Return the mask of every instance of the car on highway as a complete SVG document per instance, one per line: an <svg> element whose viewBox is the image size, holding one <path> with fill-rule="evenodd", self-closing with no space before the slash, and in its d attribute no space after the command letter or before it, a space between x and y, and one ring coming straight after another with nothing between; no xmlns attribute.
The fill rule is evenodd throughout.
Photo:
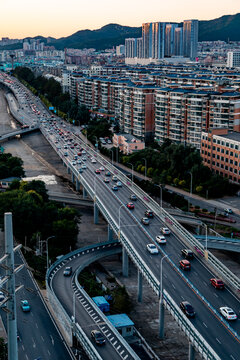
<svg viewBox="0 0 240 360"><path fill-rule="evenodd" d="M82 167L82 169L86 169L87 168L86 164L83 164Z"/></svg>
<svg viewBox="0 0 240 360"><path fill-rule="evenodd" d="M82 167L81 169L80 167L78 170L79 173L82 173L83 171Z"/></svg>
<svg viewBox="0 0 240 360"><path fill-rule="evenodd" d="M194 318L195 316L195 312L193 306L187 301L182 301L180 304L181 311L182 310L185 314L186 316L190 318Z"/></svg>
<svg viewBox="0 0 240 360"><path fill-rule="evenodd" d="M77 164L81 164L82 162L79 158L77 161Z"/></svg>
<svg viewBox="0 0 240 360"><path fill-rule="evenodd" d="M104 336L101 331L97 330L92 330L91 332L91 336L96 344L99 345L104 345L106 341Z"/></svg>
<svg viewBox="0 0 240 360"><path fill-rule="evenodd" d="M156 241L160 244L166 244L166 238L162 235L157 235L156 237Z"/></svg>
<svg viewBox="0 0 240 360"><path fill-rule="evenodd" d="M95 172L97 174L101 174L101 173L100 169L96 169Z"/></svg>
<svg viewBox="0 0 240 360"><path fill-rule="evenodd" d="M127 202L127 208L131 210L133 210L135 206L134 205L134 204L129 202L128 204Z"/></svg>
<svg viewBox="0 0 240 360"><path fill-rule="evenodd" d="M220 279L215 278L211 278L210 281L211 285L215 287L217 289L222 289L220 290L224 289L224 284L222 280Z"/></svg>
<svg viewBox="0 0 240 360"><path fill-rule="evenodd" d="M119 187L122 187L122 185L121 181L117 181L116 185Z"/></svg>
<svg viewBox="0 0 240 360"><path fill-rule="evenodd" d="M118 180L117 176L113 175L112 177L112 181L117 182Z"/></svg>
<svg viewBox="0 0 240 360"><path fill-rule="evenodd" d="M181 253L186 259L193 259L194 256L192 250L188 249L183 249L182 248Z"/></svg>
<svg viewBox="0 0 240 360"><path fill-rule="evenodd" d="M101 171L105 171L105 169L102 165L99 169Z"/></svg>
<svg viewBox="0 0 240 360"><path fill-rule="evenodd" d="M118 191L118 187L115 185L113 185L112 188L113 191Z"/></svg>
<svg viewBox="0 0 240 360"><path fill-rule="evenodd" d="M28 300L22 300L21 303L21 308L23 312L29 312L30 310L30 306Z"/></svg>
<svg viewBox="0 0 240 360"><path fill-rule="evenodd" d="M224 211L226 214L233 214L233 210L230 208L225 208Z"/></svg>
<svg viewBox="0 0 240 360"><path fill-rule="evenodd" d="M72 272L72 268L73 267L69 266L65 268L63 272L63 275L66 276L71 276Z"/></svg>
<svg viewBox="0 0 240 360"><path fill-rule="evenodd" d="M109 183L110 182L109 178L105 177L104 180L105 183Z"/></svg>
<svg viewBox="0 0 240 360"><path fill-rule="evenodd" d="M130 197L130 198L132 201L136 201L137 199L136 195L135 194L131 194Z"/></svg>
<svg viewBox="0 0 240 360"><path fill-rule="evenodd" d="M68 156L68 152L64 152L64 156Z"/></svg>
<svg viewBox="0 0 240 360"><path fill-rule="evenodd" d="M153 218L154 216L154 215L153 211L148 209L148 210L145 211L145 216L147 216L149 218Z"/></svg>
<svg viewBox="0 0 240 360"><path fill-rule="evenodd" d="M91 160L92 163L96 163L96 161L93 157Z"/></svg>
<svg viewBox="0 0 240 360"><path fill-rule="evenodd" d="M104 174L108 177L112 176L110 175L112 174L108 171Z"/></svg>
<svg viewBox="0 0 240 360"><path fill-rule="evenodd" d="M182 270L189 270L191 269L191 265L189 261L187 260L180 260L179 265Z"/></svg>
<svg viewBox="0 0 240 360"><path fill-rule="evenodd" d="M221 306L219 310L221 314L226 320L236 320L237 318L237 316L235 312L230 308L226 306L222 307Z"/></svg>
<svg viewBox="0 0 240 360"><path fill-rule="evenodd" d="M158 247L157 249L156 245L152 244L147 244L147 247L146 245L148 252L149 250L150 254L158 254L159 252Z"/></svg>
<svg viewBox="0 0 240 360"><path fill-rule="evenodd" d="M162 227L161 230L162 234L165 235L170 235L171 232L170 231L167 227Z"/></svg>
<svg viewBox="0 0 240 360"><path fill-rule="evenodd" d="M72 165L76 165L76 161L74 160L72 161L71 162Z"/></svg>
<svg viewBox="0 0 240 360"><path fill-rule="evenodd" d="M145 217L142 217L141 220L142 224L147 225L149 225L150 221L149 218Z"/></svg>

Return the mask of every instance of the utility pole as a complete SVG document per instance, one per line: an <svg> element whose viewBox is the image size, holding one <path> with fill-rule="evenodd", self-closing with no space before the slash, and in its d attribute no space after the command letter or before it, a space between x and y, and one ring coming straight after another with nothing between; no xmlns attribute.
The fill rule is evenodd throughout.
<svg viewBox="0 0 240 360"><path fill-rule="evenodd" d="M16 299L15 292L19 290L22 286L15 290L15 274L25 266L23 264L19 266L15 269L14 260L14 252L19 250L22 247L19 245L13 249L13 240L12 217L12 213L4 213L4 220L5 242L5 252L4 256L0 259L0 263L6 270L6 275L0 282L0 286L3 286L6 282L6 290L7 296L5 300L1 302L1 306L5 303L7 303L7 309L3 308L7 313L7 321L8 343L8 360L18 360L17 334L16 304Z"/></svg>

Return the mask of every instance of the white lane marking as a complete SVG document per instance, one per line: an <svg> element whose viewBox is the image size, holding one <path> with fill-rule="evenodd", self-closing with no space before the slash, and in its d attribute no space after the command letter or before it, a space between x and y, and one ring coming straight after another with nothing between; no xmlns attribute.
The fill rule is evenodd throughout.
<svg viewBox="0 0 240 360"><path fill-rule="evenodd" d="M51 340L53 347L54 345L54 340L52 336L53 335L50 335Z"/></svg>
<svg viewBox="0 0 240 360"><path fill-rule="evenodd" d="M49 356L51 356L51 354L49 350L48 351Z"/></svg>
<svg viewBox="0 0 240 360"><path fill-rule="evenodd" d="M220 344L221 344L220 340L217 338L216 337L216 341Z"/></svg>
<svg viewBox="0 0 240 360"><path fill-rule="evenodd" d="M25 351L24 345L22 345L22 350Z"/></svg>
<svg viewBox="0 0 240 360"><path fill-rule="evenodd" d="M204 286L208 286L208 285L204 280L203 283L206 285Z"/></svg>
<svg viewBox="0 0 240 360"><path fill-rule="evenodd" d="M42 341L44 342L44 338L41 336Z"/></svg>
<svg viewBox="0 0 240 360"><path fill-rule="evenodd" d="M109 339L110 341L111 342L114 338L114 336L111 336L113 337Z"/></svg>
<svg viewBox="0 0 240 360"><path fill-rule="evenodd" d="M38 328L37 322L36 324L35 322L36 328Z"/></svg>
<svg viewBox="0 0 240 360"><path fill-rule="evenodd" d="M128 358L128 354L122 359L126 360Z"/></svg>
<svg viewBox="0 0 240 360"><path fill-rule="evenodd" d="M207 328L209 327L203 322L203 325Z"/></svg>
<svg viewBox="0 0 240 360"><path fill-rule="evenodd" d="M26 359L29 360L28 356L27 355L26 353L25 355Z"/></svg>
<svg viewBox="0 0 240 360"><path fill-rule="evenodd" d="M111 331L107 336L108 337L112 336L112 335Z"/></svg>
<svg viewBox="0 0 240 360"><path fill-rule="evenodd" d="M120 354L121 356L123 354L125 350L122 350Z"/></svg>
<svg viewBox="0 0 240 360"><path fill-rule="evenodd" d="M230 356L233 360L237 360L232 356L234 355L230 355Z"/></svg>
<svg viewBox="0 0 240 360"><path fill-rule="evenodd" d="M214 296L218 298L219 296L215 293L214 292Z"/></svg>
<svg viewBox="0 0 240 360"><path fill-rule="evenodd" d="M119 346L115 349L118 351L121 346L122 345L117 345Z"/></svg>
<svg viewBox="0 0 240 360"><path fill-rule="evenodd" d="M175 284L172 284L173 289L175 289L177 288L173 285Z"/></svg>
<svg viewBox="0 0 240 360"><path fill-rule="evenodd" d="M114 347L116 345L118 341L116 340L113 344Z"/></svg>

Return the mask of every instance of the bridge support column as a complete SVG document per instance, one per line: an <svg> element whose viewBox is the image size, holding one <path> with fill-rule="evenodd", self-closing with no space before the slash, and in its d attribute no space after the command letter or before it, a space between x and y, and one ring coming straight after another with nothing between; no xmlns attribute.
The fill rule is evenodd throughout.
<svg viewBox="0 0 240 360"><path fill-rule="evenodd" d="M75 181L75 176L73 172L71 174L72 183L76 182Z"/></svg>
<svg viewBox="0 0 240 360"><path fill-rule="evenodd" d="M112 241L113 239L113 230L109 224L108 225L108 241Z"/></svg>
<svg viewBox="0 0 240 360"><path fill-rule="evenodd" d="M123 246L122 249L122 273L124 277L128 277L129 273L129 269L128 256L127 252Z"/></svg>
<svg viewBox="0 0 240 360"><path fill-rule="evenodd" d="M97 206L96 202L94 202L94 224L98 224L99 212L99 210Z"/></svg>
<svg viewBox="0 0 240 360"><path fill-rule="evenodd" d="M138 269L138 302L142 302L142 274Z"/></svg>
<svg viewBox="0 0 240 360"><path fill-rule="evenodd" d="M188 360L194 360L195 358L195 349L191 343L189 341L189 349Z"/></svg>
<svg viewBox="0 0 240 360"><path fill-rule="evenodd" d="M67 169L67 173L70 174L71 172L69 166Z"/></svg>
<svg viewBox="0 0 240 360"><path fill-rule="evenodd" d="M83 198L84 200L87 196L88 195L86 190L83 186Z"/></svg>
<svg viewBox="0 0 240 360"><path fill-rule="evenodd" d="M76 179L76 191L78 191L79 193L80 187L80 183L78 179Z"/></svg>
<svg viewBox="0 0 240 360"><path fill-rule="evenodd" d="M198 235L200 235L200 225L198 225L196 229L197 236Z"/></svg>
<svg viewBox="0 0 240 360"><path fill-rule="evenodd" d="M162 298L160 298L159 303L159 338L162 339L164 338L164 323L165 309L164 307Z"/></svg>

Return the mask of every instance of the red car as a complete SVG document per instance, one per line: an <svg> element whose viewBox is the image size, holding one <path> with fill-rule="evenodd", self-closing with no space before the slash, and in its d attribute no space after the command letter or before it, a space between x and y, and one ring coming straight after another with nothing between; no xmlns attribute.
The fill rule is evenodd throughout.
<svg viewBox="0 0 240 360"><path fill-rule="evenodd" d="M213 286L217 289L224 289L224 284L222 280L215 278L211 278L210 281Z"/></svg>
<svg viewBox="0 0 240 360"><path fill-rule="evenodd" d="M96 174L100 174L102 172L98 169L96 169L95 172Z"/></svg>
<svg viewBox="0 0 240 360"><path fill-rule="evenodd" d="M189 261L187 260L181 260L179 264L180 268L184 270L189 270L191 269L191 265Z"/></svg>
<svg viewBox="0 0 240 360"><path fill-rule="evenodd" d="M134 210L134 206L135 207L133 203L128 203L127 206L127 208L132 210L133 208Z"/></svg>

